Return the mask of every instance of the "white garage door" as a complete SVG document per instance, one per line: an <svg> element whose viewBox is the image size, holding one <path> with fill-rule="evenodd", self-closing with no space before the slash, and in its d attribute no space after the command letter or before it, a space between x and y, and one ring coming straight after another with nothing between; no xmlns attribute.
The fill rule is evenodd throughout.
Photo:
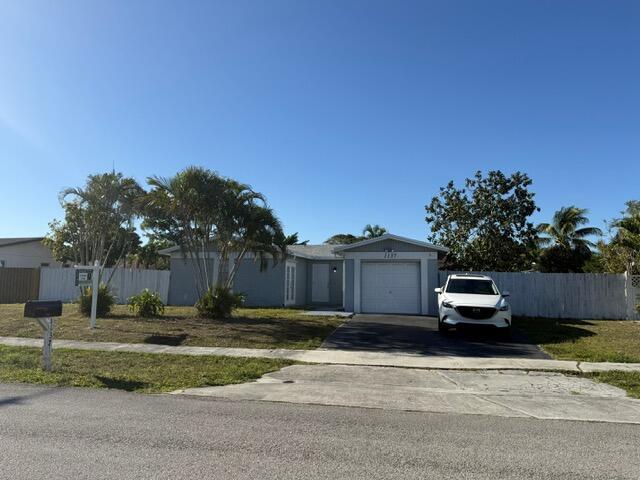
<svg viewBox="0 0 640 480"><path fill-rule="evenodd" d="M390 313L421 314L419 263L415 262L408 263L370 262L363 262L361 274L362 281L361 294L361 308L364 313Z"/></svg>

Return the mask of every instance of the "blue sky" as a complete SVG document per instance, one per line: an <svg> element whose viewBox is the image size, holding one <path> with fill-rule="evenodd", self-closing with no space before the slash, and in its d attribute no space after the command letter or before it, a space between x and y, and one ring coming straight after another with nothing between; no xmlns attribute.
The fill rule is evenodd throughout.
<svg viewBox="0 0 640 480"><path fill-rule="evenodd" d="M43 235L51 218L62 216L56 195L61 189L82 184L87 174L115 168L143 182L151 174L167 176L190 164L205 166L248 183L266 195L288 230L317 243L336 232L358 232L365 223L380 223L396 234L425 238L424 206L449 179L460 183L478 169L524 170L533 178L537 201L542 210L534 220L546 221L557 207L573 204L590 209L594 225L618 214L627 200L640 198L640 1L368 1L141 1L7 1L0 1L0 153L3 180L0 192L0 236Z"/></svg>

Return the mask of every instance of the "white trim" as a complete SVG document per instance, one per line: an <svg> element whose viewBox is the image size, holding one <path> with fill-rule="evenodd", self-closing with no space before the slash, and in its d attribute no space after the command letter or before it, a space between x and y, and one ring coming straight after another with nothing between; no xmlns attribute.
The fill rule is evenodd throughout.
<svg viewBox="0 0 640 480"><path fill-rule="evenodd" d="M297 266L295 261L288 260L285 262L284 289L284 305L287 306L296 305L296 297L297 291L296 287L297 279ZM291 275L288 273L291 272Z"/></svg>
<svg viewBox="0 0 640 480"><path fill-rule="evenodd" d="M379 237L363 240L355 243L339 246L334 248L334 252L346 251L352 249L386 240L394 240L439 251L448 252L448 248L431 244L429 243L420 241L387 233Z"/></svg>
<svg viewBox="0 0 640 480"><path fill-rule="evenodd" d="M345 252L344 257L346 259L375 260L387 260L392 261L430 259L437 259L437 252Z"/></svg>
<svg viewBox="0 0 640 480"><path fill-rule="evenodd" d="M430 292L428 292L428 263L427 259L420 259L420 287L421 305L422 315L428 315L429 311L429 300Z"/></svg>
<svg viewBox="0 0 640 480"><path fill-rule="evenodd" d="M354 294L354 313L361 313L361 262L360 258L354 258L354 286L353 290Z"/></svg>

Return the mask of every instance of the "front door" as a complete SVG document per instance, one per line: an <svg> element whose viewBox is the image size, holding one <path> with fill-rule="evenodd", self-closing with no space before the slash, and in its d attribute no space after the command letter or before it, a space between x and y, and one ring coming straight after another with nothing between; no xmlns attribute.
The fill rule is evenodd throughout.
<svg viewBox="0 0 640 480"><path fill-rule="evenodd" d="M312 264L312 292L311 299L313 303L329 303L329 264Z"/></svg>

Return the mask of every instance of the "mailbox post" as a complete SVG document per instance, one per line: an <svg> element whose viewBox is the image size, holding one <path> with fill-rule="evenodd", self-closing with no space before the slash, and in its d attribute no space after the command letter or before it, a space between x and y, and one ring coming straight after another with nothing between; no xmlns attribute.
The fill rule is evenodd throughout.
<svg viewBox="0 0 640 480"><path fill-rule="evenodd" d="M100 268L99 263L96 259L93 267L75 266L75 285L80 287L87 286L92 286L92 299L91 310L90 325L92 330L96 328L97 305L99 285L99 272Z"/></svg>
<svg viewBox="0 0 640 480"><path fill-rule="evenodd" d="M54 317L58 317L62 315L62 301L28 301L25 305L24 312L24 316L30 318L35 318L38 322L43 331L44 344L43 345L43 369L50 372L52 368L52 348L54 321Z"/></svg>

